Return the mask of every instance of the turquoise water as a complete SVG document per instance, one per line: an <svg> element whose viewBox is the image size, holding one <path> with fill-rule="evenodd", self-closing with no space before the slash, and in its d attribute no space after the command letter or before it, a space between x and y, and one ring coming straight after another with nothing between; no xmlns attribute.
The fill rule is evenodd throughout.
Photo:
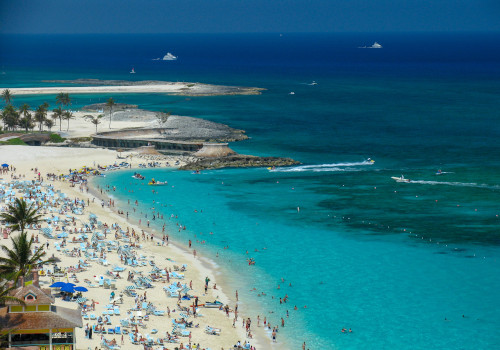
<svg viewBox="0 0 500 350"><path fill-rule="evenodd" d="M275 325L288 309L290 315L279 337L287 337L295 349L305 340L311 349L488 349L500 347L500 316L495 311L500 302L499 253L500 177L498 101L500 94L500 49L490 44L499 40L498 35L349 35L293 35L282 38L270 35L216 36L175 36L57 37L58 48L48 50L49 37L2 38L7 50L0 52L4 75L0 76L1 86L51 85L42 79L99 78L128 79L131 66L138 72L133 78L195 81L264 87L263 95L190 98L152 94L113 95L116 101L138 104L143 108L205 118L246 130L251 139L230 146L240 153L289 156L305 164L271 172L266 169L230 169L204 172L197 174L161 169L140 171L149 179L168 180L170 186L157 187L158 193L130 177L130 172L110 173L98 183L117 185L116 198L138 200L143 213L160 206L174 238L185 245L191 238L197 250L219 263L229 274L230 289L237 289L248 305ZM110 96L74 95L73 108L106 99ZM14 102L36 105L55 96L15 98ZM165 48L180 58L174 62L150 61L164 54ZM361 50L356 47L378 40L385 48L381 50ZM396 184L390 177L403 175L413 182ZM285 305L278 302L286 293L291 300ZM247 266L247 257L255 258L256 266ZM342 327L352 328L353 334L341 334ZM40 52L36 59L28 55L35 48ZM376 160L372 165L363 162L368 156ZM178 223L188 226L185 231L178 232Z"/></svg>

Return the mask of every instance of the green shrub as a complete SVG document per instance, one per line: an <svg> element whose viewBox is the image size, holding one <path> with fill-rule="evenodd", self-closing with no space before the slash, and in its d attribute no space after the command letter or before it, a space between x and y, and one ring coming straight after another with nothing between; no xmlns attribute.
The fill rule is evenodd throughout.
<svg viewBox="0 0 500 350"><path fill-rule="evenodd" d="M1 145L27 145L26 143L19 138L11 138L13 139L8 139L10 140L0 142Z"/></svg>
<svg viewBox="0 0 500 350"><path fill-rule="evenodd" d="M55 143L60 143L65 141L65 138L62 138L60 135L53 133L51 134L50 135L50 142Z"/></svg>

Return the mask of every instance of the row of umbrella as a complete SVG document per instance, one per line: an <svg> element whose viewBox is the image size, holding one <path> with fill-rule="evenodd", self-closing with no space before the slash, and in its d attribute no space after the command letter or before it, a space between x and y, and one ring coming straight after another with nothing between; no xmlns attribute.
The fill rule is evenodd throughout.
<svg viewBox="0 0 500 350"><path fill-rule="evenodd" d="M74 293L75 291L80 292L86 292L89 290L88 289L82 286L76 286L76 285L72 283L60 282L56 282L49 286L51 288L60 288L61 291L70 293Z"/></svg>

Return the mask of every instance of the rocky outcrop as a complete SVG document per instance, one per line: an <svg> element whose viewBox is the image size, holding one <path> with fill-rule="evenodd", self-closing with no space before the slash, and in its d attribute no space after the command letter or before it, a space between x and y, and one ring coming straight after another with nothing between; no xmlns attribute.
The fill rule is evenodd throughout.
<svg viewBox="0 0 500 350"><path fill-rule="evenodd" d="M185 82L185 86L178 91L168 92L172 95L191 96L208 96L231 95L259 95L262 91L267 89L254 87L229 86L198 83L196 82L191 83ZM84 79L83 79L78 79L74 80L43 80L44 83L70 84L83 85L106 86L129 86L174 85L180 83L172 82L151 80L141 81L117 80Z"/></svg>
<svg viewBox="0 0 500 350"><path fill-rule="evenodd" d="M246 155L237 155L232 155L223 157L211 158L201 158L197 161L186 164L179 169L184 170L204 170L208 169L231 168L258 167L280 167L300 164L301 163L290 158L274 157L262 157Z"/></svg>
<svg viewBox="0 0 500 350"><path fill-rule="evenodd" d="M202 148L198 151L194 153L194 156L202 158L216 158L223 157L235 154L235 152L229 148L227 143L204 143Z"/></svg>

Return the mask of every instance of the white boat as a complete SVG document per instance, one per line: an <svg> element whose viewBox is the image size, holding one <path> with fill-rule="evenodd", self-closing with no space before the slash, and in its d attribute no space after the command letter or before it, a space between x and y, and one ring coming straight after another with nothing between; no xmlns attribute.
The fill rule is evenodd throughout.
<svg viewBox="0 0 500 350"><path fill-rule="evenodd" d="M357 48L368 49L379 49L383 48L383 46L377 42L374 42L374 44L370 46L361 46Z"/></svg>
<svg viewBox="0 0 500 350"><path fill-rule="evenodd" d="M290 95L295 95L295 91L294 93L293 91L288 94Z"/></svg>
<svg viewBox="0 0 500 350"><path fill-rule="evenodd" d="M130 74L135 74L136 73L133 67L132 70L131 69Z"/></svg>
<svg viewBox="0 0 500 350"><path fill-rule="evenodd" d="M400 176L402 177L392 177L390 178L396 181L396 182L400 182L407 183L411 182L411 180L406 178L405 179L403 175Z"/></svg>
<svg viewBox="0 0 500 350"><path fill-rule="evenodd" d="M163 58L162 60L166 60L170 61L173 60L177 60L177 57L172 54L169 51Z"/></svg>

